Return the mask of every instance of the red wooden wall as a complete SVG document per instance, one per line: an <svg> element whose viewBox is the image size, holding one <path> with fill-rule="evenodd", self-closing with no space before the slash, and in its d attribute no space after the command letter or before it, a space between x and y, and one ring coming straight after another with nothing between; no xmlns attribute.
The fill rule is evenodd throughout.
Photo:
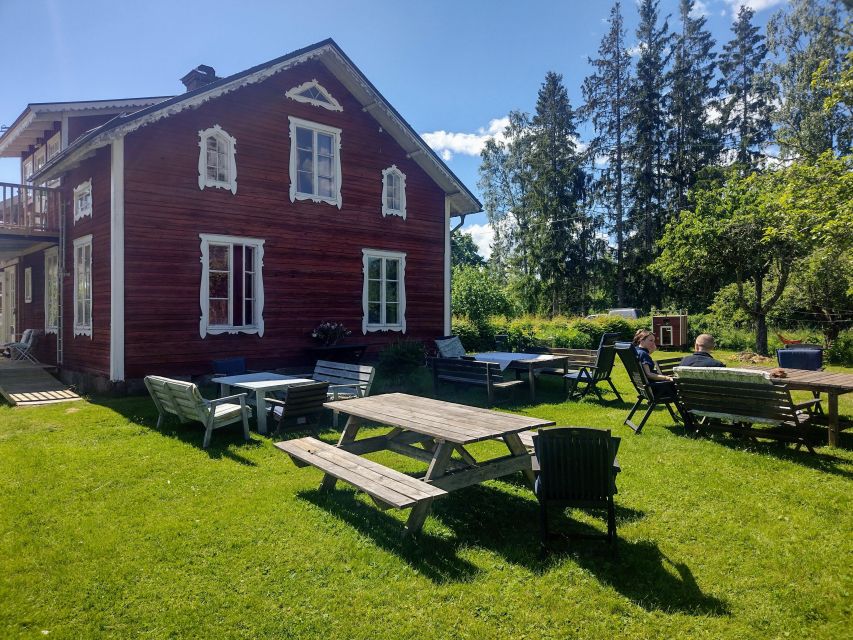
<svg viewBox="0 0 853 640"><path fill-rule="evenodd" d="M125 141L126 378L137 378L150 373L195 374L210 372L210 359L241 354L255 367L307 363L311 330L322 320L342 321L354 332L349 341L379 345L402 337L427 340L443 333L444 194L342 87L321 63L311 62L129 133ZM200 232L264 238L265 333L262 338L254 335L199 335ZM290 148L288 115L341 128L342 207L307 201L290 202L288 173ZM407 333L391 332L362 334L362 248L406 252ZM102 150L94 161L95 219L73 229L76 235L94 232L96 269L95 337L85 350L82 338L75 339L75 357L66 359L66 365L104 367L108 361L108 288L103 286L108 273L109 193L98 188L102 170L108 168L109 150ZM198 187L199 131L217 124L236 139L237 191ZM381 216L382 170L394 164L406 174L407 219ZM287 99L284 91L315 78L344 106L341 113ZM71 290L66 286L66 308L71 309Z"/></svg>

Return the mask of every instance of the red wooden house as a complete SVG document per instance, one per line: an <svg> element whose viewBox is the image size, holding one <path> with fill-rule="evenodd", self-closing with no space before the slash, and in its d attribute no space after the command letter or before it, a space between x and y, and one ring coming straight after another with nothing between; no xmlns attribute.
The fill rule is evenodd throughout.
<svg viewBox="0 0 853 640"><path fill-rule="evenodd" d="M171 98L111 102L99 121L76 123L72 112L50 120L29 118L26 111L0 138L0 155L21 154L26 187L6 186L0 205L0 266L3 270L5 337L31 327L45 332L37 348L40 359L58 364L64 379L86 385L108 386L149 374L194 375L210 373L212 359L241 355L255 368L306 362L313 328L326 319L345 323L359 341L375 348L401 338L427 340L449 332L449 218L479 211L482 205L393 108L331 39L225 78L203 65L183 77L187 92ZM48 150L57 135L60 149Z"/></svg>

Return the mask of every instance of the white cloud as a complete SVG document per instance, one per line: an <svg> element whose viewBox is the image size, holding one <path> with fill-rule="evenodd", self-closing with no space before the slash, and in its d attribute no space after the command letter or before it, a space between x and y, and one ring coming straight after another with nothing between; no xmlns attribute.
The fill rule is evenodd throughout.
<svg viewBox="0 0 853 640"><path fill-rule="evenodd" d="M731 7L731 12L732 16L736 16L741 6L746 6L757 13L763 10L776 6L785 2L787 0L724 0L725 3Z"/></svg>
<svg viewBox="0 0 853 640"><path fill-rule="evenodd" d="M627 49L627 52L630 57L638 57L642 52L645 49L646 45L644 42L640 42L635 46Z"/></svg>
<svg viewBox="0 0 853 640"><path fill-rule="evenodd" d="M491 119L487 127L480 127L476 133L452 132L441 130L432 132L422 133L421 136L428 145L435 151L440 154L443 160L450 161L455 153L472 156L479 156L488 139L494 138L500 141L504 140L503 132L509 123L509 117Z"/></svg>
<svg viewBox="0 0 853 640"><path fill-rule="evenodd" d="M488 260L491 255L491 247L494 237L493 228L487 223L483 224L473 224L462 229L461 232L469 234L477 247L479 254Z"/></svg>
<svg viewBox="0 0 853 640"><path fill-rule="evenodd" d="M691 17L695 19L700 16L710 16L710 9L709 9L706 1L700 0L695 0L693 8L691 12Z"/></svg>

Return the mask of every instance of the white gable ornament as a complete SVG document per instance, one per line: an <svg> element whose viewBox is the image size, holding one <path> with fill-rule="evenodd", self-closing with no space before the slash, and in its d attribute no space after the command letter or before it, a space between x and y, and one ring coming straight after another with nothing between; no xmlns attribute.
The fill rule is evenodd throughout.
<svg viewBox="0 0 853 640"><path fill-rule="evenodd" d="M285 93L285 96L296 101L314 105L333 111L338 111L342 113L343 109L339 102L321 85L315 79L292 88Z"/></svg>

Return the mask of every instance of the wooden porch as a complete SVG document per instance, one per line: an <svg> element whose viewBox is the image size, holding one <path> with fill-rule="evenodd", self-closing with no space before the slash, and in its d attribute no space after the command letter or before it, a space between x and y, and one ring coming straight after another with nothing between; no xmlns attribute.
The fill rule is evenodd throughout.
<svg viewBox="0 0 853 640"><path fill-rule="evenodd" d="M30 251L50 246L58 242L60 233L61 195L59 189L7 183L0 182L0 262L11 259Z"/></svg>
<svg viewBox="0 0 853 640"><path fill-rule="evenodd" d="M80 400L80 396L48 372L51 366L36 364L24 361L13 361L6 358L0 358L0 394L11 406L28 406Z"/></svg>

